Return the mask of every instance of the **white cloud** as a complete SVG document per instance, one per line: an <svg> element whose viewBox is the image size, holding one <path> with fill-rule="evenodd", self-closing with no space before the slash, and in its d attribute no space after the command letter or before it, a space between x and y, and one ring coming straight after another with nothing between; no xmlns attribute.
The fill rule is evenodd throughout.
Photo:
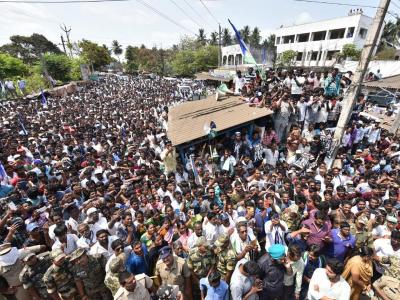
<svg viewBox="0 0 400 300"><path fill-rule="evenodd" d="M294 23L296 25L298 25L311 22L315 19L307 12L302 12L295 18Z"/></svg>

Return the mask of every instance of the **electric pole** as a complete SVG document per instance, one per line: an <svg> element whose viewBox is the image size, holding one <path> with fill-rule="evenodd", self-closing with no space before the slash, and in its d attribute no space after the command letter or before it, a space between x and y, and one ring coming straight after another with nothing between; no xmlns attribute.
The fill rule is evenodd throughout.
<svg viewBox="0 0 400 300"><path fill-rule="evenodd" d="M69 34L70 36L71 26L68 30L65 24L63 24L63 26L60 25L61 30L66 34L67 41L67 45L70 51L70 55L72 58L72 51L71 49L72 45L70 41Z"/></svg>
<svg viewBox="0 0 400 300"><path fill-rule="evenodd" d="M366 38L366 42L362 51L360 59L357 68L355 72L353 81L349 87L347 92L343 101L343 107L336 128L332 145L333 150L331 155L329 155L328 167L331 167L338 151L347 124L349 120L361 88L369 63L377 45L377 43L388 8L390 4L390 0L381 0L377 9L372 25L371 25Z"/></svg>
<svg viewBox="0 0 400 300"><path fill-rule="evenodd" d="M219 23L218 43L218 67L222 66L221 65L222 48L221 39L221 26Z"/></svg>
<svg viewBox="0 0 400 300"><path fill-rule="evenodd" d="M65 54L67 55L67 54L64 38L62 34L61 36L61 40L63 48Z"/></svg>

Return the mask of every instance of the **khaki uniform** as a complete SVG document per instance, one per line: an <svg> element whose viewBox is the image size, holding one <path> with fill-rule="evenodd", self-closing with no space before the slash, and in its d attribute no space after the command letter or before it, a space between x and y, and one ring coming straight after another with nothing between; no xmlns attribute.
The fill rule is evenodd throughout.
<svg viewBox="0 0 400 300"><path fill-rule="evenodd" d="M217 251L217 264L216 268L217 270L221 275L222 279L225 277L228 272L233 272L235 268L236 264L236 257L235 252L231 249L224 249L218 248Z"/></svg>
<svg viewBox="0 0 400 300"><path fill-rule="evenodd" d="M24 267L23 263L20 259L16 259L18 260L12 265L8 266L0 266L0 276L4 277L8 283L10 287L17 287L16 291L15 296L17 300L27 300L31 299L31 297L27 290L23 288L23 286L20 280L19 276Z"/></svg>
<svg viewBox="0 0 400 300"><path fill-rule="evenodd" d="M102 299L106 300L113 299L110 290L106 287L104 283L105 275L105 266L106 264L105 257L100 254L97 255L88 255L88 262L87 266L83 266L76 264L74 264L71 270L74 276L75 280L79 279L82 280L85 290L86 295L93 299Z"/></svg>
<svg viewBox="0 0 400 300"><path fill-rule="evenodd" d="M73 299L76 294L77 294L77 290L75 284L72 273L70 271L70 266L68 262L66 262L60 267L52 264L46 272L43 277L43 281L46 286L48 294L58 293L61 299L65 300L69 299Z"/></svg>
<svg viewBox="0 0 400 300"><path fill-rule="evenodd" d="M212 252L209 248L205 254L200 254L200 252L197 246L190 251L187 261L187 264L190 270L192 270L195 275L200 279L204 277L207 277L208 273L211 268L212 267L216 265L216 258L213 252Z"/></svg>
<svg viewBox="0 0 400 300"><path fill-rule="evenodd" d="M111 292L114 297L116 293L120 287L118 276L119 276L119 273L116 273L108 272L105 277L104 282L107 287Z"/></svg>
<svg viewBox="0 0 400 300"><path fill-rule="evenodd" d="M23 285L24 289L34 288L38 292L41 297L45 299L49 297L46 286L43 280L44 275L48 269L52 264L49 254L49 252L45 252L37 255L37 262L34 266L25 265L21 272L19 276L20 280Z"/></svg>
<svg viewBox="0 0 400 300"><path fill-rule="evenodd" d="M371 232L365 229L360 231L356 228L355 224L351 224L350 226L350 230L351 234L355 236L356 240L355 251L357 251L364 245L369 246L367 247L373 248L373 241Z"/></svg>
<svg viewBox="0 0 400 300"><path fill-rule="evenodd" d="M140 274L135 276L136 282L136 287L134 291L132 292L127 291L125 288L121 287L119 288L114 297L114 300L150 300L150 295L148 291L152 286L153 285L152 281L147 275L143 274Z"/></svg>
<svg viewBox="0 0 400 300"><path fill-rule="evenodd" d="M399 299L400 291L400 280L396 278L388 276L383 276L373 283L373 284L375 288L380 288L390 300L397 300Z"/></svg>
<svg viewBox="0 0 400 300"><path fill-rule="evenodd" d="M161 279L161 284L163 285L167 284L172 285L178 285L180 290L183 294L185 291L185 278L190 278L191 274L187 264L185 260L180 257L174 256L174 261L172 267L168 268L166 264L161 260L157 261L155 272L155 276L159 276Z"/></svg>
<svg viewBox="0 0 400 300"><path fill-rule="evenodd" d="M285 221L288 227L289 231L293 232L294 231L298 231L296 230L300 229L300 225L302 220L302 216L300 214L293 212L286 212L281 215L281 220Z"/></svg>

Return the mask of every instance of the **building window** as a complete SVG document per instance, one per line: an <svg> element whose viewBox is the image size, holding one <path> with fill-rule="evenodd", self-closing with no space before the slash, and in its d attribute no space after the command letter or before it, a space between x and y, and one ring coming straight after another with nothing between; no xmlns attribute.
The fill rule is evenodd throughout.
<svg viewBox="0 0 400 300"><path fill-rule="evenodd" d="M330 31L330 35L329 39L331 40L336 39L340 39L344 38L345 30L345 28L340 28L342 29L335 29Z"/></svg>
<svg viewBox="0 0 400 300"><path fill-rule="evenodd" d="M364 28L360 28L359 32L359 36L363 39L365 39L367 34L367 32L368 30Z"/></svg>
<svg viewBox="0 0 400 300"><path fill-rule="evenodd" d="M352 38L354 35L355 27L349 27L347 33L346 38Z"/></svg>
<svg viewBox="0 0 400 300"><path fill-rule="evenodd" d="M223 56L223 60L222 64L225 65L227 64L227 56Z"/></svg>
<svg viewBox="0 0 400 300"><path fill-rule="evenodd" d="M299 43L304 42L308 42L310 34L311 33L302 33L304 34L299 34L297 37Z"/></svg>
<svg viewBox="0 0 400 300"><path fill-rule="evenodd" d="M242 54L237 54L235 58L235 65L242 65Z"/></svg>
<svg viewBox="0 0 400 300"><path fill-rule="evenodd" d="M316 51L312 51L311 55L311 59L309 60L314 61L316 61L318 58L318 53L320 52Z"/></svg>
<svg viewBox="0 0 400 300"><path fill-rule="evenodd" d="M286 36L283 36L282 39L282 43L285 44L294 43L295 37L295 35L290 35Z"/></svg>
<svg viewBox="0 0 400 300"><path fill-rule="evenodd" d="M229 55L228 58L228 65L234 65L234 56L233 55Z"/></svg>
<svg viewBox="0 0 400 300"><path fill-rule="evenodd" d="M302 61L303 56L303 52L297 52L296 59L296 61Z"/></svg>
<svg viewBox="0 0 400 300"><path fill-rule="evenodd" d="M341 52L338 50L334 50L332 51L328 51L327 53L326 60L333 60L335 55L335 53Z"/></svg>
<svg viewBox="0 0 400 300"><path fill-rule="evenodd" d="M279 37L277 37L276 41L276 45L280 44L280 42L281 38Z"/></svg>
<svg viewBox="0 0 400 300"><path fill-rule="evenodd" d="M325 40L326 36L326 31L321 31L317 32L313 32L312 35L312 41L316 41Z"/></svg>

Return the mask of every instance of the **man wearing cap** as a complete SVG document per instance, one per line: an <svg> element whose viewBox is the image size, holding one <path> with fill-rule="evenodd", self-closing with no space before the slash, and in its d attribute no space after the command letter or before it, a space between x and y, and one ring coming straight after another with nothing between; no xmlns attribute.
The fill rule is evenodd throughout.
<svg viewBox="0 0 400 300"><path fill-rule="evenodd" d="M51 265L43 276L43 281L47 289L48 293L53 300L73 300L77 295L77 291L73 276L71 272L69 263L66 259L66 254L60 249L56 249L51 252L50 257L52 261L52 265Z"/></svg>
<svg viewBox="0 0 400 300"><path fill-rule="evenodd" d="M24 266L21 257L23 258L23 252L38 252L44 250L44 246L35 246L22 249L17 249L16 247L12 247L11 243L3 243L0 247L0 275L7 281L9 288L5 291L1 291L15 296L17 300L22 300L29 299L30 297L29 293L24 289L20 280L19 276Z"/></svg>
<svg viewBox="0 0 400 300"><path fill-rule="evenodd" d="M71 272L73 273L76 286L79 294L82 299L95 299L110 300L112 299L112 295L108 288L104 285L106 260L103 255L99 254L91 256L86 254L86 249L82 248L78 248L70 255L70 261L72 265Z"/></svg>
<svg viewBox="0 0 400 300"><path fill-rule="evenodd" d="M221 274L222 278L226 283L230 284L230 279L235 268L236 262L236 255L234 251L231 247L229 235L227 234L222 234L217 240L214 245L215 245L214 251L216 255L217 259L217 263L216 267L217 271Z"/></svg>
<svg viewBox="0 0 400 300"><path fill-rule="evenodd" d="M48 299L49 295L43 280L44 275L52 263L50 257L50 252L46 252L36 255L30 252L25 252L22 260L25 266L24 267L19 275L20 280L23 285L23 288L28 291L32 298L41 299Z"/></svg>
<svg viewBox="0 0 400 300"><path fill-rule="evenodd" d="M106 274L104 281L105 285L109 288L114 297L116 293L120 286L118 278L119 274L125 271L126 271L125 262L125 254L121 254L112 258L110 258L109 265L109 269Z"/></svg>
<svg viewBox="0 0 400 300"><path fill-rule="evenodd" d="M258 261L258 264L261 270L260 278L263 282L263 289L261 295L261 299L272 300L277 300L282 299L284 290L284 275L292 276L293 272L290 261L286 258L285 251L285 247L280 244L275 244L270 246L267 250L268 253L264 254Z"/></svg>
<svg viewBox="0 0 400 300"><path fill-rule="evenodd" d="M91 230L93 231L94 235L100 230L104 229L108 229L108 223L105 217L101 216L99 212L96 207L90 207L86 212L87 217L85 221L85 223L89 224Z"/></svg>
<svg viewBox="0 0 400 300"><path fill-rule="evenodd" d="M358 253L358 250L364 245L366 245L371 248L373 247L373 241L371 233L367 230L368 220L365 216L361 215L355 220L355 223L351 224L350 225L350 233L356 238L356 242L354 250L355 253Z"/></svg>
<svg viewBox="0 0 400 300"><path fill-rule="evenodd" d="M209 244L205 237L201 236L197 241L194 248L190 252L187 260L187 264L191 272L192 284L198 288L193 291L199 295L198 287L199 281L202 278L207 276L210 270L214 270L216 263L216 259L215 255L211 249Z"/></svg>
<svg viewBox="0 0 400 300"><path fill-rule="evenodd" d="M185 299L192 299L192 290L190 276L191 278L191 273L186 262L183 258L173 255L171 247L167 246L160 249L160 254L159 259L156 265L155 272L155 276L157 276L158 281L159 285L163 285L167 284L172 285L178 285L179 289L182 294L186 295Z"/></svg>

